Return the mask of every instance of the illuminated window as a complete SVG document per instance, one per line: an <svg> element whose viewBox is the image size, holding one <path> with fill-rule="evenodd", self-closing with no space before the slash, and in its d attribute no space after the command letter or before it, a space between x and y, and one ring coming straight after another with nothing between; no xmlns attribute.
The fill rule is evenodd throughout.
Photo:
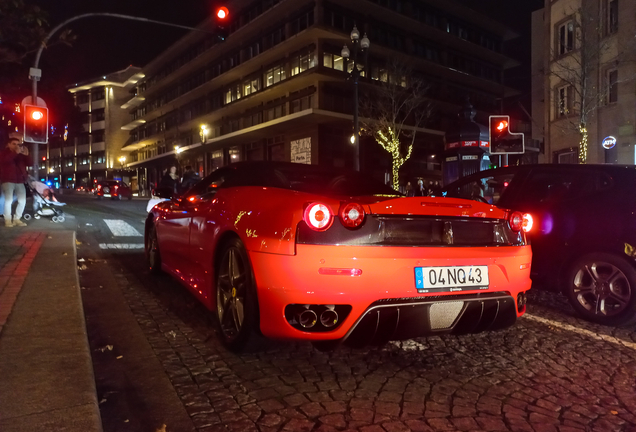
<svg viewBox="0 0 636 432"><path fill-rule="evenodd" d="M297 55L291 59L291 75L294 76L314 67L315 67L315 57L312 49L312 52Z"/></svg>
<svg viewBox="0 0 636 432"><path fill-rule="evenodd" d="M286 79L285 69L281 64L275 67L268 70L265 75L266 79L266 87L270 86Z"/></svg>
<svg viewBox="0 0 636 432"><path fill-rule="evenodd" d="M225 100L225 104L228 104L241 98L240 89L240 85L236 85L231 87L226 90L224 100Z"/></svg>
<svg viewBox="0 0 636 432"><path fill-rule="evenodd" d="M572 111L573 103L573 90L572 86L568 85L564 85L557 88L556 100L557 104L557 117L562 117L567 115Z"/></svg>
<svg viewBox="0 0 636 432"><path fill-rule="evenodd" d="M326 67L341 71L345 70L344 69L344 60L341 56L325 52L323 55L323 65ZM348 62L352 65L354 62Z"/></svg>
<svg viewBox="0 0 636 432"><path fill-rule="evenodd" d="M256 92L261 89L260 88L260 78L256 78L252 79L249 79L243 82L243 95L246 96Z"/></svg>

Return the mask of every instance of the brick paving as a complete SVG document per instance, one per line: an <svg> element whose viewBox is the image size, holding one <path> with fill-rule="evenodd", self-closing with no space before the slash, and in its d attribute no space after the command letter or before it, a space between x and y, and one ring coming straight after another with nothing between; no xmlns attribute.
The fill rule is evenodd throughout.
<svg viewBox="0 0 636 432"><path fill-rule="evenodd" d="M259 351L239 356L223 349L215 334L211 314L175 282L127 270L124 261L139 261L142 257L135 255L135 260L123 257L115 276L133 314L199 432L234 431L358 431L363 432L424 431L524 431L534 432L617 431L636 431L636 349L571 332L529 319L521 319L512 329L475 335L431 337L356 350L344 348L328 353L318 352L309 343L268 343ZM605 329L571 318L554 308L554 297L534 299L551 307L530 304L529 313L565 320L598 331L614 332L618 337L636 340L635 330Z"/></svg>
<svg viewBox="0 0 636 432"><path fill-rule="evenodd" d="M18 231L21 229L16 227L14 233L8 233L5 227L0 234L3 236L2 249L0 252L0 334L4 327L12 310L19 293L22 288L30 267L35 257L41 246L45 236L44 232L24 231Z"/></svg>

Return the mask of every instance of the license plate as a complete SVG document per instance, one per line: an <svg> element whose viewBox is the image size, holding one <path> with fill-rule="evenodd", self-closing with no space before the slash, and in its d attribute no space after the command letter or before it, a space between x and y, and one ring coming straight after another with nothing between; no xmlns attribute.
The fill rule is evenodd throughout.
<svg viewBox="0 0 636 432"><path fill-rule="evenodd" d="M105 194L102 196L107 197L111 197L111 195L109 194Z"/></svg>
<svg viewBox="0 0 636 432"><path fill-rule="evenodd" d="M489 282L488 271L488 266L445 266L443 267L415 267L415 273L416 287L419 293L440 292L448 292L468 290L483 290L488 289Z"/></svg>

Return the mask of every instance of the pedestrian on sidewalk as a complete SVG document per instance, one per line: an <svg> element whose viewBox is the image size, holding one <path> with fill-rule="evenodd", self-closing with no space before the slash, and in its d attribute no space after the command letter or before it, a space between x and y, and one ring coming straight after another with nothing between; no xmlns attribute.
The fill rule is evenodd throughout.
<svg viewBox="0 0 636 432"><path fill-rule="evenodd" d="M6 147L0 151L0 182L2 185L2 195L4 199L4 222L6 227L21 226L27 226L21 219L26 203L26 192L25 183L27 180L27 172L26 167L32 164L29 155L28 149L24 144L20 135L16 133L10 133ZM14 194L16 195L18 203L14 214L12 214L12 207Z"/></svg>

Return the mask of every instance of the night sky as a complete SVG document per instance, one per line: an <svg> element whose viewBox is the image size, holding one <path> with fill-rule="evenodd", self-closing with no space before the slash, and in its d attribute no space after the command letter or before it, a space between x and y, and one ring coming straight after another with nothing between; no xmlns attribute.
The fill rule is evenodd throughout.
<svg viewBox="0 0 636 432"><path fill-rule="evenodd" d="M125 68L131 64L142 67L188 31L154 24L103 17L90 17L69 24L77 39L72 46L60 45L47 48L41 58L42 79L38 85L40 97L55 99L63 96L66 86ZM188 26L197 26L220 3L210 0L27 0L44 8L50 15L49 23L51 28L70 17L91 12L110 12L136 16ZM522 37L512 45L510 50L525 66L512 74L508 84L518 88L529 86L530 13L543 6L543 0L458 0L463 4L485 13L495 19L506 23ZM25 95L30 93L30 82L27 78L28 66L25 71L24 88ZM227 4L231 11L231 1Z"/></svg>

